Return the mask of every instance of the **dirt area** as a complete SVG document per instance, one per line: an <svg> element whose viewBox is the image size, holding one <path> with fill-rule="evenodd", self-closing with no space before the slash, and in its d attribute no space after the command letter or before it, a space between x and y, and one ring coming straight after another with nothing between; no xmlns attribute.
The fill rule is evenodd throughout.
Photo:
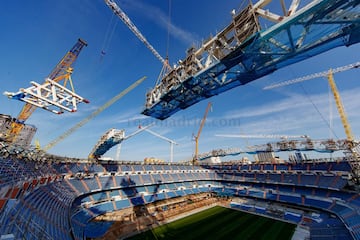
<svg viewBox="0 0 360 240"><path fill-rule="evenodd" d="M138 233L176 220L217 205L228 206L231 200L224 198L218 198L206 193L201 193L203 194L192 195L181 197L160 201L143 206L134 207L108 213L97 217L94 221L116 221L102 238L98 238L95 240L114 240L123 239L130 236L138 234Z"/></svg>

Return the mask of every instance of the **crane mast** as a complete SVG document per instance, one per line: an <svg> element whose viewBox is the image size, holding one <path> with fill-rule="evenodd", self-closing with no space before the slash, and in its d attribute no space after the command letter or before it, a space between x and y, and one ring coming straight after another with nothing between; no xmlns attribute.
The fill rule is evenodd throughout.
<svg viewBox="0 0 360 240"><path fill-rule="evenodd" d="M139 129L138 130L134 132L129 135L125 136L124 137L122 140L117 146L115 158L115 160L120 160L120 157L121 145L123 141L128 139L138 134L154 125L153 123L151 124L150 124L144 127L139 126Z"/></svg>
<svg viewBox="0 0 360 240"><path fill-rule="evenodd" d="M4 94L11 98L24 101L26 102L15 121L11 123L11 128L7 134L6 140L9 142L14 142L24 127L25 121L30 117L37 107L40 107L40 105L36 103L39 99L41 94L45 94L50 95L45 92L45 88L41 88L42 85L31 82L36 87L32 87L33 90L38 90L42 93L36 96L27 97L32 100L25 99L24 89L19 93L14 94L6 92ZM71 85L72 89L73 89L71 78L71 74L73 73L73 65L75 62L83 47L88 45L83 39L78 39L77 43L65 55L56 66L48 76L47 81L51 81L56 82L51 85L52 89L50 90L55 91L53 85L57 83L62 80L64 80L64 86L65 88L68 81ZM88 101L76 95L81 101L88 102ZM50 84L46 83L42 84L47 86ZM40 101L44 101L41 98Z"/></svg>
<svg viewBox="0 0 360 240"><path fill-rule="evenodd" d="M174 162L173 161L173 148L174 144L177 145L179 144L174 141L155 132L149 129L146 129L144 130L151 134L155 136L168 142L169 142L170 146L170 163Z"/></svg>
<svg viewBox="0 0 360 240"><path fill-rule="evenodd" d="M195 141L195 153L193 161L194 165L198 160L198 151L199 139L203 128L207 117L208 113L212 106L211 102L209 102L206 109L205 113L201 121L199 129L196 136L194 137Z"/></svg>
<svg viewBox="0 0 360 240"><path fill-rule="evenodd" d="M310 80L322 77L326 77L332 91L335 101L345 132L348 141L354 143L354 137L343 106L340 95L333 77L333 74L349 70L360 67L360 62L350 64L335 68L328 71L324 71L308 75L298 78L281 82L275 84L269 85L263 88L265 90L281 87Z"/></svg>
<svg viewBox="0 0 360 240"><path fill-rule="evenodd" d="M347 139L351 144L354 140L354 139L351 128L346 115L345 110L342 103L340 95L334 80L332 70L329 70L327 77L328 79L329 84L333 94L338 111L344 128Z"/></svg>

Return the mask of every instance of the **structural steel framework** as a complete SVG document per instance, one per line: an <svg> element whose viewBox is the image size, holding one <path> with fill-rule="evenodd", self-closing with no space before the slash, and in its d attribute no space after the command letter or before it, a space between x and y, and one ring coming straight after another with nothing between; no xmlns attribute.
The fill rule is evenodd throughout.
<svg viewBox="0 0 360 240"><path fill-rule="evenodd" d="M203 160L212 157L220 157L236 155L243 154L254 154L264 152L270 152L293 151L314 151L322 153L329 153L337 151L348 151L349 142L347 139L337 140L330 139L314 140L308 138L304 140L295 139L293 140L284 140L277 142L273 142L265 144L252 146L248 148L251 150L243 150L239 148L220 149L216 149L211 151L207 153L199 154L199 160Z"/></svg>
<svg viewBox="0 0 360 240"><path fill-rule="evenodd" d="M78 39L74 46L64 56L48 76L43 84L39 84L33 81L31 82L32 86L26 89L22 88L16 93L8 92L4 92L5 95L12 99L23 101L26 102L21 111L16 119L12 124L11 128L7 134L6 141L14 143L20 143L17 139L23 130L25 121L31 116L35 109L39 107L57 114L61 114L64 110L74 112L77 110L77 104L81 102L89 103L89 101L76 94L72 82L71 75L73 72L73 66L81 51L87 44L84 40ZM67 87L68 82L71 86L71 91ZM63 84L59 84L62 80Z"/></svg>
<svg viewBox="0 0 360 240"><path fill-rule="evenodd" d="M180 110L188 107L198 102L233 88L253 81L284 67L340 46L348 46L360 42L360 0L315 0L298 10L300 0L293 0L289 8L281 16L263 9L272 0L262 0L253 5L249 5L237 14L233 14L232 22L224 29L214 37L204 42L199 49L190 48L185 59L179 61L178 65L162 78L161 82L146 94L145 108L142 114L163 120ZM276 23L269 28L262 31L261 25L262 18Z"/></svg>

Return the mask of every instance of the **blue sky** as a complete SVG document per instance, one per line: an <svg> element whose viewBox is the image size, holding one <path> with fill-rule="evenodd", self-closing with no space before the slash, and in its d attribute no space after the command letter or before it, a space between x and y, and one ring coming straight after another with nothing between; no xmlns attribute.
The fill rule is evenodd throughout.
<svg viewBox="0 0 360 240"><path fill-rule="evenodd" d="M51 153L76 157L86 157L102 134L111 128L125 129L126 135L136 131L139 124L145 125L151 122L157 123L150 129L179 143L174 149L174 161L189 160L193 155L195 143L191 138L197 132L208 101L201 102L161 122L141 115L145 101L145 93L154 86L160 72L162 65L120 20L114 17L111 11L102 0L81 0L49 1L41 0L36 2L24 1L6 1L0 9L1 30L0 47L1 54L0 91L16 92L20 88L28 88L30 81L42 82L58 62L80 37L88 41L88 47L84 48L75 65L73 80L77 94L90 100L90 105L81 104L77 113L65 113L58 116L38 108L26 123L37 125L38 129L35 139L39 139L41 146L45 145L82 120L132 83L143 76L147 76L145 82L50 150ZM275 82L287 80L359 61L360 44L349 47L341 47L282 69L245 86L239 87L209 99L213 106L200 137L199 146L200 153L222 148L236 147L245 149L247 146L271 141L271 139L240 139L215 137L215 134L259 134L308 135L315 139L329 138L332 134L328 127L330 119L337 138L345 138L344 131L332 97L329 98L329 90L326 79L318 79L299 84L267 91L262 90L263 87ZM201 41L225 27L231 20L230 10L239 8L241 1L230 0L224 1L209 1L171 0L171 25L169 42L167 38L168 31L169 1L163 0L118 0L117 2L158 52L165 58L167 47L170 64L185 57L185 51L193 44L198 45ZM157 157L169 161L170 144L145 132L123 142L120 159L141 161L146 157ZM351 70L346 72L336 74L335 78L355 137L359 139L360 131L359 70ZM0 101L0 113L17 116L24 103L1 96ZM105 154L110 157L114 157L116 148ZM103 49L106 53L105 57L100 54Z"/></svg>

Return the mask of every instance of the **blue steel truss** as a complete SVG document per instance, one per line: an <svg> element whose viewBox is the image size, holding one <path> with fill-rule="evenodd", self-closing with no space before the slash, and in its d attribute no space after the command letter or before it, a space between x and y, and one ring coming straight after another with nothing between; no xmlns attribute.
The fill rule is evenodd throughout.
<svg viewBox="0 0 360 240"><path fill-rule="evenodd" d="M281 68L306 59L340 46L348 46L360 42L360 0L319 0L312 3L291 16L274 25L270 28L253 34L222 59L214 61L209 67L189 77L161 95L160 100L142 110L142 114L163 120L177 112L205 99L221 93L233 88L253 81L271 73Z"/></svg>

